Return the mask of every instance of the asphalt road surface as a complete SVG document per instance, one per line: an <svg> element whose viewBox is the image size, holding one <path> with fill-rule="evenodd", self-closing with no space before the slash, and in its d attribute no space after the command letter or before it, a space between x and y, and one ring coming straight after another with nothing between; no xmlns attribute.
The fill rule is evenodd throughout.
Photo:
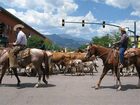
<svg viewBox="0 0 140 105"><path fill-rule="evenodd" d="M101 73L101 70L99 70L99 73L94 73L94 76L89 75L83 76L71 76L69 75L65 76L62 74L50 76L49 81L48 79L49 84L46 86L42 81L42 84L40 88L34 88L34 84L35 85L37 81L37 77L26 77L20 76L21 82L21 88L16 88L16 79L13 75L12 79L11 76L5 76L3 80L3 84L0 87L0 105L140 105L140 89L137 89L136 86L138 82L138 78L137 76L127 77L121 77L121 79L123 86L121 91L116 91L116 88L114 87L115 83L115 79L113 76L109 75L105 76L101 84L101 87L98 91L93 88Z"/></svg>

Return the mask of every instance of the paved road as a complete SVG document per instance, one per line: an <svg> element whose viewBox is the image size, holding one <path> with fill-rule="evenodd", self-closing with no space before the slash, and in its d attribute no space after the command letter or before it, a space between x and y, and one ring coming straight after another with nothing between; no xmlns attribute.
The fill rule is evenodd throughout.
<svg viewBox="0 0 140 105"><path fill-rule="evenodd" d="M51 76L49 80L47 81L49 82L48 86L43 85L39 88L34 88L35 83L37 82L37 78L35 77L20 77L21 81L21 88L19 89L16 88L16 80L14 76L12 78L9 76L5 76L3 80L3 85L0 86L0 105L140 105L140 89L137 89L136 86L138 79L136 76L130 77L123 77L121 78L123 86L122 91L117 91L114 87L115 81L113 76L107 75L104 79L101 85L101 89L97 90L91 87L93 87L98 79L99 79L99 74L100 76L101 72L100 70L99 73L95 73L93 77L89 75L83 76L65 76L61 74Z"/></svg>
<svg viewBox="0 0 140 105"><path fill-rule="evenodd" d="M55 75L50 77L48 86L43 85L39 88L34 88L35 83L38 79L34 77L20 77L22 82L21 87L20 89L17 89L15 84L17 80L13 77L12 79L10 76L5 76L4 80L3 81L4 84L0 87L0 105L140 105L140 89L136 89L135 85L137 84L137 77L124 77L121 79L123 84L123 90L121 91L117 91L114 87L115 79L111 76L106 76L102 83L102 88L98 90L94 90L94 88L92 88L96 82L99 77L98 74L100 73L98 73L93 76L71 76Z"/></svg>

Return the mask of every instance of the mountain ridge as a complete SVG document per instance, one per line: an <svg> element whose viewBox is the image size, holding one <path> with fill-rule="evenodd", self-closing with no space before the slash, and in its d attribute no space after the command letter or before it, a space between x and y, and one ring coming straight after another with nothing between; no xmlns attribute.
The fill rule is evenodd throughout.
<svg viewBox="0 0 140 105"><path fill-rule="evenodd" d="M80 46L89 42L89 40L84 39L75 37L65 34L59 35L61 34L54 34L50 35L45 35L46 37L53 41L53 43L59 45L61 47L65 47L75 49L79 48Z"/></svg>

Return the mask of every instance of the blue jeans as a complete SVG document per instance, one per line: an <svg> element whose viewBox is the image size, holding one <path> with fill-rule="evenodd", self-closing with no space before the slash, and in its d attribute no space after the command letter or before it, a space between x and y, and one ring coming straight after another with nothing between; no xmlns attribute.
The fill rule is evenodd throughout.
<svg viewBox="0 0 140 105"><path fill-rule="evenodd" d="M120 63L123 64L124 62L124 53L126 49L127 48L120 48L119 53L120 51Z"/></svg>

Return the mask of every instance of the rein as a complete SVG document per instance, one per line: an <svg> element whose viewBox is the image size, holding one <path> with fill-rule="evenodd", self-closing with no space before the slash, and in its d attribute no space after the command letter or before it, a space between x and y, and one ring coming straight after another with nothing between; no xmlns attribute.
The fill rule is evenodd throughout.
<svg viewBox="0 0 140 105"><path fill-rule="evenodd" d="M99 58L106 54L108 54L108 51L106 51L106 52L99 56L98 55Z"/></svg>

